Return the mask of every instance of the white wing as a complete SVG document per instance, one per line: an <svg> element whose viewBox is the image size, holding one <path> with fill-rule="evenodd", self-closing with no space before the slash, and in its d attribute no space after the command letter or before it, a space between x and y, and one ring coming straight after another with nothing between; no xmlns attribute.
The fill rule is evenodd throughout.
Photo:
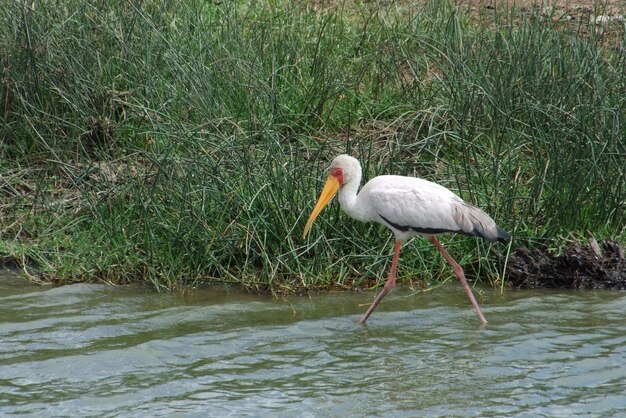
<svg viewBox="0 0 626 418"><path fill-rule="evenodd" d="M444 187L423 179L399 176L380 176L373 179L364 186L358 196L359 201L366 200L371 208L369 220L378 222L404 232L410 230L415 232L434 233L446 231L457 231L461 229L453 217L453 204L463 204L462 200L452 192Z"/></svg>
<svg viewBox="0 0 626 418"><path fill-rule="evenodd" d="M365 185L357 197L358 206L367 207L367 220L380 223L390 228L399 239L405 239L418 234L430 235L446 232L454 232L470 235L476 235L491 241L507 238L508 234L500 229L489 215L478 208L466 203L458 196L443 186L418 178L398 176L380 176L373 179Z"/></svg>

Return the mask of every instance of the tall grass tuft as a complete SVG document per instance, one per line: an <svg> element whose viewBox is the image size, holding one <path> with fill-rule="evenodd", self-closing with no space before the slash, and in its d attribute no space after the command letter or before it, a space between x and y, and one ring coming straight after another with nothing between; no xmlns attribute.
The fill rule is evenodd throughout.
<svg viewBox="0 0 626 418"><path fill-rule="evenodd" d="M428 2L418 8L407 3L377 8L346 2L323 8L290 2L240 3L184 2L68 2L62 6L14 1L0 11L5 25L0 28L1 59L4 70L0 85L0 214L2 218L0 256L18 261L32 277L54 281L102 280L115 283L142 280L164 289L208 280L241 284L255 290L296 291L306 288L352 287L382 274L390 257L390 234L380 226L360 224L340 214L336 204L329 207L306 242L300 239L302 227L325 176L325 168L337 153L348 152L362 159L366 179L382 173L417 175L443 184L489 212L519 243L558 246L558 237L591 232L624 240L626 193L625 103L626 79L624 55L608 47L588 28L559 26L539 16L498 15L490 25L478 25L459 8L443 2ZM442 265L432 249L418 240L403 252L402 276L426 277ZM492 247L466 238L451 238L446 245L467 264L477 260L488 279L498 279L498 271L489 260Z"/></svg>

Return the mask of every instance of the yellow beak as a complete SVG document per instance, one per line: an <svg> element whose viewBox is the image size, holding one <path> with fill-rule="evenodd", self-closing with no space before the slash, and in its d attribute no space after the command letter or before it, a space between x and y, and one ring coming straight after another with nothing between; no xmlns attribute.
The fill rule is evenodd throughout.
<svg viewBox="0 0 626 418"><path fill-rule="evenodd" d="M305 238L310 230L313 223L319 214L330 201L334 196L337 192L340 186L338 180L333 176L329 176L324 187L312 212L306 224L304 229L303 238Z"/></svg>

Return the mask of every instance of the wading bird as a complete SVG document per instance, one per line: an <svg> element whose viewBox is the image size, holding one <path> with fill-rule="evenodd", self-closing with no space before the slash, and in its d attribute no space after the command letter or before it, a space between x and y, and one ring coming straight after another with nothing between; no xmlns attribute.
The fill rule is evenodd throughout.
<svg viewBox="0 0 626 418"><path fill-rule="evenodd" d="M385 296L395 286L398 259L401 245L405 241L417 235L428 237L451 266L470 300L481 322L487 322L466 280L462 269L440 244L434 235L450 232L480 237L492 242L509 240L509 234L497 226L493 219L480 209L464 202L460 197L441 185L419 178L391 175L378 176L366 183L358 194L362 173L360 163L353 157L346 155L339 155L331 162L328 179L308 220L304 229L303 238L308 234L315 219L338 191L340 206L349 216L363 222L373 221L384 225L394 233L396 242L389 276L383 288L359 322L364 323Z"/></svg>

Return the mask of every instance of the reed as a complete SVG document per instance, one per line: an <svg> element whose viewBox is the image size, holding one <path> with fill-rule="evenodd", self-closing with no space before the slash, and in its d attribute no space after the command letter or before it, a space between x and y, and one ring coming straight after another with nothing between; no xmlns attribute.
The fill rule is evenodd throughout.
<svg viewBox="0 0 626 418"><path fill-rule="evenodd" d="M389 233L380 226L361 224L341 215L336 204L321 218L307 241L300 240L302 227L325 175L325 167L336 154L346 151L362 159L366 179L384 173L416 175L441 183L487 211L515 237L513 245L547 245L557 248L563 237L591 232L624 241L626 196L625 55L605 44L591 27L558 26L540 16L496 15L490 25L478 24L450 3L429 2L417 9L407 4L376 9L346 1L324 9L289 2L215 3L193 0L177 4L150 0L138 6L127 2L69 2L63 6L14 2L0 11L5 25L0 28L1 58L4 70L0 86L1 258L18 262L32 278L63 282L95 280L117 283L145 281L160 289L211 281L240 284L260 292L362 286L385 271L391 249ZM469 238L449 238L447 247L484 280L500 280L492 257L495 248ZM403 253L401 277L443 278L450 274L427 243L416 240Z"/></svg>

